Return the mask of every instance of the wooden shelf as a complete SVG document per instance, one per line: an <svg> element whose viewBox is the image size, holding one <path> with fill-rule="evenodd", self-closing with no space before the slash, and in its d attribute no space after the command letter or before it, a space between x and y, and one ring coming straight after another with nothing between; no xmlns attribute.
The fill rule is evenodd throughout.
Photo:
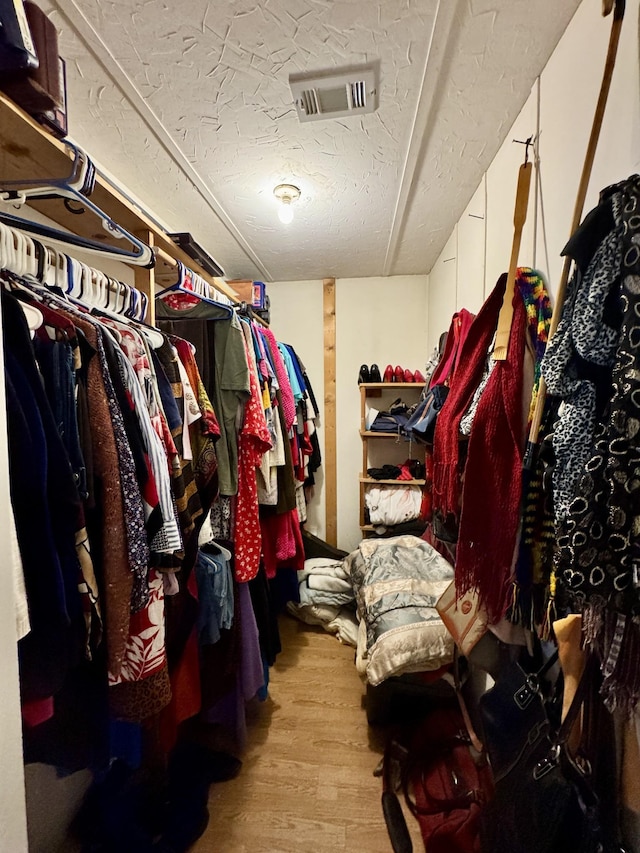
<svg viewBox="0 0 640 853"><path fill-rule="evenodd" d="M409 437L408 437L401 433L395 432L381 432L373 431L361 430L359 435L363 438L394 438L409 441Z"/></svg>
<svg viewBox="0 0 640 853"><path fill-rule="evenodd" d="M398 479L393 480L391 479L387 479L381 480L373 478L364 477L360 477L360 482L365 484L394 485L400 486L405 485L415 485L424 486L427 480L421 479L402 480Z"/></svg>
<svg viewBox="0 0 640 853"><path fill-rule="evenodd" d="M0 93L0 180L17 181L29 179L64 177L69 174L72 160L64 143L50 135L28 115L4 95ZM98 173L91 200L116 222L146 242L148 233L152 235L154 245L160 252L155 274L165 282L173 275L172 262L179 260L232 300L239 301L236 292L222 279L213 277L172 241L168 235L131 201ZM63 228L80 236L102 241L107 245L122 246L122 242L108 235L94 214L79 215L71 213L60 199L46 200L30 200L29 205L41 212ZM20 212L7 208L10 212L20 216Z"/></svg>
<svg viewBox="0 0 640 853"><path fill-rule="evenodd" d="M359 387L366 390L400 389L414 388L422 390L424 387L424 383L392 382L384 382L380 383L359 383Z"/></svg>

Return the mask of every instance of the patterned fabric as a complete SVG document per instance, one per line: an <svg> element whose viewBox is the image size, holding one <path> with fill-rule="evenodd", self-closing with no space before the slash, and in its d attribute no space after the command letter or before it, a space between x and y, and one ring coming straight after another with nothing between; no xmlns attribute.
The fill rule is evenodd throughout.
<svg viewBox="0 0 640 853"><path fill-rule="evenodd" d="M212 538L217 541L221 540L228 541L232 541L233 514L232 497L221 495L211 508L210 518L212 534Z"/></svg>
<svg viewBox="0 0 640 853"><path fill-rule="evenodd" d="M552 311L551 304L542 275L535 270L527 267L519 267L517 271L517 285L522 296L525 307L528 331L535 352L534 365L534 381L527 426L531 425L537 400L541 376L541 367L547 344Z"/></svg>
<svg viewBox="0 0 640 853"><path fill-rule="evenodd" d="M583 608L586 640L599 652L604 676L602 692L610 708L620 707L629 712L640 698L640 670L637 665L640 636L637 620L640 615L640 556L638 542L638 511L640 493L640 176L634 176L619 186L619 202L615 242L619 249L617 260L618 304L622 320L612 372L610 399L604 418L597 423L593 439L584 454L585 460L573 499L557 527L558 541L557 567L559 578L572 604ZM610 343L614 330L600 330L604 340ZM611 264L607 264L602 274L609 282L612 276Z"/></svg>
<svg viewBox="0 0 640 853"><path fill-rule="evenodd" d="M148 606L131 616L130 631L119 675L109 674L109 684L114 685L126 681L140 681L160 671L166 664L164 617L164 591L162 575L152 569L149 576L149 585L150 597Z"/></svg>
<svg viewBox="0 0 640 853"><path fill-rule="evenodd" d="M145 594L149 555L146 538L142 500L136 477L134 460L125 429L122 413L118 406L112 381L109 372L101 336L104 332L100 330L97 337L97 348L117 447L124 506L124 519L126 528L130 570L134 576L134 588L140 596Z"/></svg>
<svg viewBox="0 0 640 853"><path fill-rule="evenodd" d="M296 411L294 398L286 369L278 348L277 342L273 333L270 329L262 329L262 334L267 341L269 350L277 378L281 395L286 431L289 432L296 418Z"/></svg>
<svg viewBox="0 0 640 853"><path fill-rule="evenodd" d="M419 538L405 535L388 539L366 539L344 560L344 567L350 576L356 601L362 637L358 640L358 670L374 685L391 676L425 670L434 670L451 662L453 655L453 641L434 606L454 576L450 564L427 543Z"/></svg>
<svg viewBox="0 0 640 853"><path fill-rule="evenodd" d="M89 360L87 367L87 386L88 406L92 435L93 463L103 515L102 565L103 585L103 601L105 613L105 629L109 670L115 675L119 674L128 636L131 595L133 579L129 566L126 531L124 521L123 487L121 480L117 447L102 372L97 356ZM72 320L83 332L89 344L97 350L97 331L89 321L74 314Z"/></svg>
<svg viewBox="0 0 640 853"><path fill-rule="evenodd" d="M607 371L607 380L615 358L619 332L605 312L611 291L617 284L619 273L619 261L622 249L621 194L618 190L612 198L615 227L602 240L582 277L579 268L568 286L560 324L547 349L542 367L549 394L563 399L563 405L554 432L555 467L553 476L554 506L557 519L565 517L587 458L593 437L596 421L597 380L603 370Z"/></svg>
<svg viewBox="0 0 640 853"><path fill-rule="evenodd" d="M242 582L252 580L258 573L261 555L261 531L260 527L256 470L260 465L264 454L271 448L271 441L263 410L253 350L247 344L246 333L251 333L244 323L245 337L245 351L249 365L250 383L250 397L245 406L243 426L238 437L238 492L236 500L236 521L234 529L235 561L234 565L236 581Z"/></svg>

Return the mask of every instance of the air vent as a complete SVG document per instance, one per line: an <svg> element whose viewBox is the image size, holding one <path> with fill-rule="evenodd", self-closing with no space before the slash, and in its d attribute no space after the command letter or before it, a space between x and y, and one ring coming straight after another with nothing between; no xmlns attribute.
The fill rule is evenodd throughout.
<svg viewBox="0 0 640 853"><path fill-rule="evenodd" d="M378 105L378 85L376 69L373 65L348 71L331 72L314 75L292 75L289 80L299 119L303 122L365 114L375 111Z"/></svg>

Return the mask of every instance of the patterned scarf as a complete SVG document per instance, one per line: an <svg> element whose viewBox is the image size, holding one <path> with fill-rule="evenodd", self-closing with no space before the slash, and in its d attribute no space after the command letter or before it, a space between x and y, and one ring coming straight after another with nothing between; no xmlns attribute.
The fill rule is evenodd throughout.
<svg viewBox="0 0 640 853"><path fill-rule="evenodd" d="M596 426L583 471L566 515L558 524L557 574L570 606L582 608L585 640L599 655L604 678L602 692L608 707L631 712L640 698L640 627L636 621L640 615L640 561L638 520L640 503L640 176L634 175L622 184L622 236L618 270L618 300L622 321L612 374L610 400L604 416Z"/></svg>
<svg viewBox="0 0 640 853"><path fill-rule="evenodd" d="M550 301L542 275L535 270L527 267L519 267L517 271L517 285L524 301L528 331L534 347L535 357L533 390L528 419L528 426L530 427L535 408L540 384L542 359L545 354L552 312Z"/></svg>

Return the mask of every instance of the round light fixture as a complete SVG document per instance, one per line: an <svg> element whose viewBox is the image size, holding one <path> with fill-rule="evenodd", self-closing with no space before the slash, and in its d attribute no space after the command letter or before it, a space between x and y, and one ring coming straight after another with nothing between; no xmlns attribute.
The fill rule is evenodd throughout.
<svg viewBox="0 0 640 853"><path fill-rule="evenodd" d="M293 218L293 211L292 204L300 198L301 192L299 188L291 184L280 184L274 188L273 192L275 197L280 203L278 210L278 217L283 224L288 224L292 222Z"/></svg>

